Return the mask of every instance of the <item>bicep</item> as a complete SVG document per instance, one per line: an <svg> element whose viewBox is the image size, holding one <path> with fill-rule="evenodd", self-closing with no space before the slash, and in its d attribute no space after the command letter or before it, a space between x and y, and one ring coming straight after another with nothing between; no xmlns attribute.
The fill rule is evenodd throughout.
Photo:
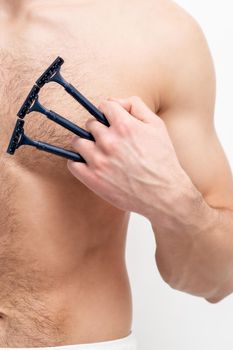
<svg viewBox="0 0 233 350"><path fill-rule="evenodd" d="M177 156L182 167L186 172L196 187L202 194L207 203L212 207L219 208L233 209L233 181L231 169L223 149L218 138L215 128L210 118L203 117L199 119L192 111L182 114L176 115L171 109L161 116L165 123L176 152ZM206 118L210 121L206 122Z"/></svg>
<svg viewBox="0 0 233 350"><path fill-rule="evenodd" d="M170 44L169 49L163 59L163 65L161 81L163 82L161 88L160 108L157 114L162 118L166 125L181 165L197 188L202 194L208 204L213 207L222 208L233 209L233 182L231 169L223 149L219 141L214 123L215 93L216 88L214 67L213 62L208 45L202 31L195 21L184 15L183 20L174 26L171 36L172 40L180 50L176 50L174 44Z"/></svg>

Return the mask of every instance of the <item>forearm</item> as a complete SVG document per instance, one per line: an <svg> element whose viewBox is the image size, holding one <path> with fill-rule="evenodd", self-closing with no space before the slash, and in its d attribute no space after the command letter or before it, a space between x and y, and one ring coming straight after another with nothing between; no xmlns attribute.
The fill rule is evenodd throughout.
<svg viewBox="0 0 233 350"><path fill-rule="evenodd" d="M185 180L184 182L173 197L174 201L174 205L164 213L155 208L154 213L154 217L151 217L151 222L155 235L157 246L156 255L156 259L160 273L166 282L175 289L199 296L203 297L213 302L221 300L224 297L233 292L233 212L230 210L212 208L207 204L199 191L189 182Z"/></svg>

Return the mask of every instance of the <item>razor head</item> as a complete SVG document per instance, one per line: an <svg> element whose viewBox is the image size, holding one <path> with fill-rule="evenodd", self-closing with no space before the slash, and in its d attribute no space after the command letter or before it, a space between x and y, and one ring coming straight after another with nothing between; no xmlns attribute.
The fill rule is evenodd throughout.
<svg viewBox="0 0 233 350"><path fill-rule="evenodd" d="M12 155L14 154L16 149L21 145L21 141L24 134L24 121L19 119L18 119L13 132L9 145L7 151L7 153Z"/></svg>
<svg viewBox="0 0 233 350"><path fill-rule="evenodd" d="M34 85L27 97L22 106L17 114L18 117L22 119L29 113L31 107L37 98L39 93L40 89L38 86Z"/></svg>
<svg viewBox="0 0 233 350"><path fill-rule="evenodd" d="M47 69L36 82L37 86L38 84L39 88L41 88L52 79L55 74L59 71L64 62L64 61L61 57L57 57L56 59Z"/></svg>

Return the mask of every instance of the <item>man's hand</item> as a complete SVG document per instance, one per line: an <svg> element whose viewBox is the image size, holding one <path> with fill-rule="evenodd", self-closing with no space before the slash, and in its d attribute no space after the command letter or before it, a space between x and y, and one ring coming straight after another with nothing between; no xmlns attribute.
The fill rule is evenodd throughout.
<svg viewBox="0 0 233 350"><path fill-rule="evenodd" d="M109 100L102 103L99 108L106 116L110 124L109 128L95 120L88 120L86 127L92 133L96 142L74 137L73 148L85 158L87 164L68 161L68 167L72 174L103 199L122 210L136 212L148 218L152 225L156 241L156 260L159 271L162 277L171 287L194 295L201 296L212 302L218 302L233 291L232 269L233 263L232 255L233 245L230 241L233 217L230 211L222 211L209 207L203 197L179 162L164 121L156 115L138 98L134 97L124 100Z"/></svg>
<svg viewBox="0 0 233 350"><path fill-rule="evenodd" d="M104 113L110 124L109 128L94 119L88 120L85 128L94 135L96 142L76 137L73 142L73 148L86 159L87 164L68 161L68 167L72 174L94 192L108 202L122 210L136 212L149 218L152 214L153 203L157 203L156 207L164 211L167 206L171 206L180 184L186 175L179 163L164 122L147 107L139 97L133 97L123 100L110 99L100 104L99 109Z"/></svg>

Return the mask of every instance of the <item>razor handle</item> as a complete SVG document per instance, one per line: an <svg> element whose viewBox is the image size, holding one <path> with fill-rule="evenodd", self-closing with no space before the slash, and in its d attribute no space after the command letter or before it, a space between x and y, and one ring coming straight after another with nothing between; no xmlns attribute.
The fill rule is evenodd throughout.
<svg viewBox="0 0 233 350"><path fill-rule="evenodd" d="M33 143L36 148L42 151L43 151L60 156L64 158L72 160L76 162L79 162L86 163L85 159L79 154L68 150L58 147L42 142L38 141L34 141Z"/></svg>
<svg viewBox="0 0 233 350"><path fill-rule="evenodd" d="M71 122L65 118L61 116L53 111L49 110L51 111L46 111L46 115L48 118L49 119L60 125L73 133L83 138L91 141L95 141L93 135L75 124Z"/></svg>
<svg viewBox="0 0 233 350"><path fill-rule="evenodd" d="M65 84L64 89L65 87L66 92L70 94L75 99L93 116L100 122L105 125L109 127L110 125L104 114L100 112L98 108L97 108L84 96L72 85L70 84Z"/></svg>

